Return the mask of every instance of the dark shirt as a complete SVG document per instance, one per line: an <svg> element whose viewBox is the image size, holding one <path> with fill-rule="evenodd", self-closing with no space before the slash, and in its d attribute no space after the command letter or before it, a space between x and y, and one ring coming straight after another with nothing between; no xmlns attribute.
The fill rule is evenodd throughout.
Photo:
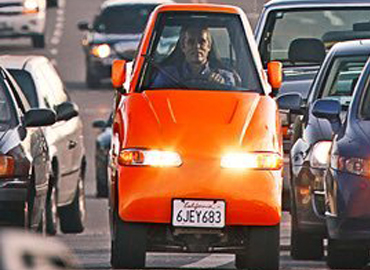
<svg viewBox="0 0 370 270"><path fill-rule="evenodd" d="M207 80L212 73L214 72L221 75L221 76L225 81L226 86L236 86L235 78L233 73L224 69L215 69L210 67L208 63L206 64L204 68L200 73L195 75L191 72L190 68L186 62L181 65L174 65L163 67L164 71L159 70L158 74L155 77L152 83L151 82L151 87L156 88L161 88L178 87L182 85L186 85L186 83L190 81L194 81L198 79L201 80ZM179 81L178 85L175 80Z"/></svg>

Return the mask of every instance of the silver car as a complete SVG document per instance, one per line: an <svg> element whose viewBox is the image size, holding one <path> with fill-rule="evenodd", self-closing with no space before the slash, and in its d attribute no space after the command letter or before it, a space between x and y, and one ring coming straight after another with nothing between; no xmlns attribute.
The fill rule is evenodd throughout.
<svg viewBox="0 0 370 270"><path fill-rule="evenodd" d="M58 74L51 62L46 57L40 56L0 56L0 62L13 76L21 87L25 95L32 107L39 108L49 108L54 110L57 115L57 121L54 125L45 128L45 135L50 150L50 157L52 161L52 174L47 197L46 207L47 233L52 235L57 232L58 224L58 219L60 219L61 231L65 233L76 233L84 231L85 211L84 179L86 168L86 161L82 130L82 122L78 114L78 108L70 99Z"/></svg>

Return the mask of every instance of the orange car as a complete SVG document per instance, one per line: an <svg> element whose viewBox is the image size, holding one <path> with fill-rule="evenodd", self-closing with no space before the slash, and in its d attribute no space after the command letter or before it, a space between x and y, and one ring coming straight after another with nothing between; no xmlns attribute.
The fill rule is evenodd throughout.
<svg viewBox="0 0 370 270"><path fill-rule="evenodd" d="M145 251L223 252L236 254L236 264L238 268L260 269L279 269L279 225L281 220L282 158L282 140L277 106L273 98L272 89L278 88L281 81L281 65L272 62L269 72L270 85L264 72L251 29L244 13L237 7L205 4L173 4L159 6L151 15L131 72L127 72L127 64L120 59L113 64L112 81L117 90L117 97L109 168L112 247L111 262L113 268L141 268L145 266Z"/></svg>

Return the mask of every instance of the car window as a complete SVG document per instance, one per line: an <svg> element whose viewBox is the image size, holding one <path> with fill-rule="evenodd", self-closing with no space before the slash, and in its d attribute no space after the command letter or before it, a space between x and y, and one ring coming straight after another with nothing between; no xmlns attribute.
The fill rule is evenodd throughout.
<svg viewBox="0 0 370 270"><path fill-rule="evenodd" d="M135 5L120 5L108 7L102 10L101 14L95 19L94 24L94 29L99 32L110 34L135 34L142 33L145 27L150 14L154 9L157 5L145 5L143 4Z"/></svg>
<svg viewBox="0 0 370 270"><path fill-rule="evenodd" d="M301 38L313 38L321 40L328 51L335 43L341 41L366 38L370 38L370 25L369 21L370 15L370 9L361 7L345 8L321 8L299 10L282 10L270 12L267 19L266 26L261 38L260 50L264 64L274 60L278 60L283 62L285 66L297 66L303 64L292 62L289 58L289 49L294 40Z"/></svg>
<svg viewBox="0 0 370 270"><path fill-rule="evenodd" d="M16 117L14 105L6 86L2 80L0 82L0 130L2 130L3 123L4 124L12 124L16 119Z"/></svg>
<svg viewBox="0 0 370 270"><path fill-rule="evenodd" d="M334 59L328 75L324 85L322 93L321 98L328 97L334 98L339 100L343 106L348 106L352 98L353 92L360 74L367 60L367 56L355 56L353 57L338 57Z"/></svg>
<svg viewBox="0 0 370 270"><path fill-rule="evenodd" d="M38 98L35 84L33 80L32 76L28 71L22 70L8 69L10 70L8 70L15 79L25 95L32 108L38 108L39 106Z"/></svg>
<svg viewBox="0 0 370 270"><path fill-rule="evenodd" d="M224 14L208 14L197 12L170 12L172 13L161 14L154 34L156 37L153 41L150 52L146 56L146 67L144 64L144 78L139 91L151 89L166 89L187 88L203 90L228 90L253 91L262 92L254 62L246 39L244 29L238 15ZM190 43L193 38L187 31L196 31L201 28L203 41L208 43L208 50L207 63L197 78L189 76L191 72L190 62L187 58L183 44L186 37ZM206 78L214 73L222 74L224 83L219 84L207 82ZM179 80L175 81L173 79L174 75ZM229 79L230 83L226 83Z"/></svg>

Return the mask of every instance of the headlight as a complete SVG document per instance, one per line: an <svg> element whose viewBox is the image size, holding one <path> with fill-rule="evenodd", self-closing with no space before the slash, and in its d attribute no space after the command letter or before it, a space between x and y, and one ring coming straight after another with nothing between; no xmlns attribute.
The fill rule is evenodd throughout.
<svg viewBox="0 0 370 270"><path fill-rule="evenodd" d="M23 13L37 13L39 11L39 7L38 2L37 0L24 0L23 5Z"/></svg>
<svg viewBox="0 0 370 270"><path fill-rule="evenodd" d="M316 143L313 147L312 152L310 158L311 167L316 168L322 169L326 168L328 164L330 151L332 143L331 141L321 141Z"/></svg>
<svg viewBox="0 0 370 270"><path fill-rule="evenodd" d="M270 152L257 152L253 153L229 153L223 156L221 160L221 167L225 168L246 169L274 170L278 170L282 168L283 164L283 158L279 154Z"/></svg>
<svg viewBox="0 0 370 270"><path fill-rule="evenodd" d="M99 45L94 45L91 49L91 54L97 57L102 58L107 58L111 53L111 49L109 45L107 44L101 44Z"/></svg>
<svg viewBox="0 0 370 270"><path fill-rule="evenodd" d="M14 158L10 156L2 155L0 157L0 177L3 177L10 176L14 174Z"/></svg>
<svg viewBox="0 0 370 270"><path fill-rule="evenodd" d="M129 166L142 166L165 167L179 167L182 163L181 157L178 153L171 151L149 150L137 149L126 149L121 151L119 156L118 161L120 165Z"/></svg>
<svg viewBox="0 0 370 270"><path fill-rule="evenodd" d="M367 177L370 177L370 160L358 158L350 157L344 157L336 155L333 155L331 159L331 167L340 171L354 174Z"/></svg>

